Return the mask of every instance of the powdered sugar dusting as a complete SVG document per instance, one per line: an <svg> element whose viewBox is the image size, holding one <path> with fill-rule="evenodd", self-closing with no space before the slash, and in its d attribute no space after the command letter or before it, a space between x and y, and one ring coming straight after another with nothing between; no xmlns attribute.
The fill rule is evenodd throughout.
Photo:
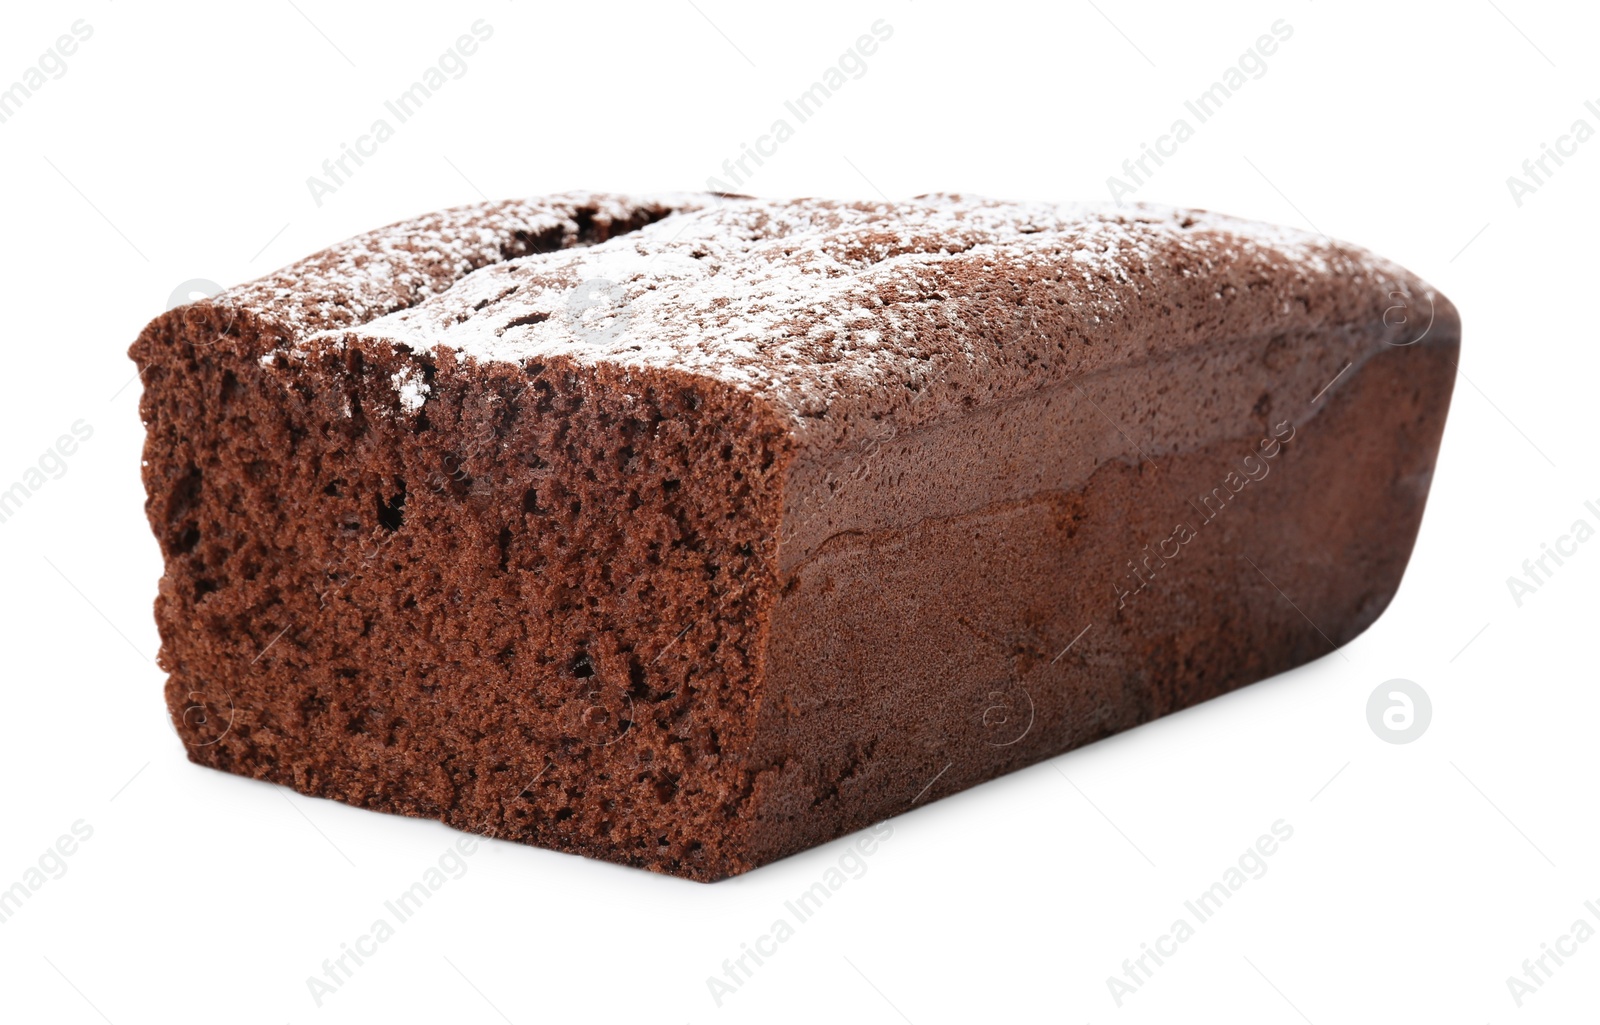
<svg viewBox="0 0 1600 1025"><path fill-rule="evenodd" d="M391 382L397 393L400 406L408 412L415 412L423 406L432 390L415 367L406 366L391 376Z"/></svg>
<svg viewBox="0 0 1600 1025"><path fill-rule="evenodd" d="M324 351L377 345L438 359L531 366L556 358L633 370L682 372L719 381L767 400L815 439L849 434L863 421L920 422L1015 391L1072 379L1107 366L1222 339L1285 335L1362 325L1369 340L1390 327L1385 311L1397 289L1432 305L1436 293L1401 268L1356 247L1308 233L1206 212L1139 205L1016 203L940 194L897 203L743 199L677 194L639 198L578 194L444 211L359 237L217 299L249 308L280 331L263 363ZM396 375L401 408L415 411L429 398L422 377Z"/></svg>
<svg viewBox="0 0 1600 1025"><path fill-rule="evenodd" d="M1306 233L1202 212L1149 207L999 202L937 194L902 203L740 200L666 218L596 246L534 254L474 270L440 293L361 326L354 336L426 352L446 345L462 360L526 363L561 355L585 363L682 370L770 394L800 419L820 415L841 394L915 381L935 364L963 363L972 368L1025 357L1029 343L997 322L1048 296L1055 322L1092 346L1096 329L1144 316L1182 293L1171 284L1186 281L1217 306L1237 302L1246 279L1271 276L1274 311L1324 277L1399 281L1405 273L1366 252Z"/></svg>

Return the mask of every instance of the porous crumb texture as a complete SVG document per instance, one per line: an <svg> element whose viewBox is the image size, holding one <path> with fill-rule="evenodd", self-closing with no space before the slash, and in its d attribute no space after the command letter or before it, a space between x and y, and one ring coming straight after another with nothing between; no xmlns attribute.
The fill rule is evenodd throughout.
<svg viewBox="0 0 1600 1025"><path fill-rule="evenodd" d="M265 278L156 319L132 346L145 386L147 513L166 560L156 607L171 715L193 761L368 808L440 819L463 829L703 880L722 878L1326 653L1372 623L1397 588L1420 519L1452 384L1459 325L1449 302L1400 268L1344 243L1198 211L1005 203L938 195L897 204L577 194L444 211L357 237ZM1218 482L1283 426L1270 474L1234 492ZM1196 535L1150 569L1148 551L1183 521Z"/></svg>

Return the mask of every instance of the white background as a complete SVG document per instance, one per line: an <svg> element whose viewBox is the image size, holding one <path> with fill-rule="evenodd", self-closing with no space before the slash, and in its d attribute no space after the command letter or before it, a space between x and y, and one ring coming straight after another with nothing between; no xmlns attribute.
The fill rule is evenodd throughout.
<svg viewBox="0 0 1600 1025"><path fill-rule="evenodd" d="M1586 143L1518 206L1505 180L1581 117L1600 130L1594 6L1539 0L1209 4L1071 0L1048 4L738 4L725 0L614 4L355 5L313 0L237 4L7 4L0 33L0 86L19 76L80 17L94 34L0 129L6 396L0 407L0 489L18 480L80 418L94 435L0 530L3 559L0 887L12 885L78 819L94 833L0 930L0 1019L21 1022L380 1021L1025 1022L1576 1021L1600 1002L1600 937L1585 943L1518 1009L1505 982L1600 904L1595 687L1600 541L1588 542L1518 607L1505 581L1600 502L1594 395L1600 369L1594 312L1600 138ZM1423 530L1399 596L1379 623L1338 655L905 815L854 878L718 1008L706 985L844 853L846 839L709 887L505 843L484 842L451 882L319 1008L306 985L461 836L434 823L368 813L190 765L164 711L151 608L161 565L142 513L137 389L124 349L182 281L242 282L356 232L446 205L571 189L699 189L881 17L894 36L743 188L768 196L906 197L931 190L1043 199L1106 198L1106 181L1280 18L1294 36L1135 196L1311 227L1384 253L1422 274L1459 304L1466 329L1459 380ZM479 17L495 32L454 79L319 208L305 184ZM1118 1008L1106 984L1278 819L1295 832L1221 911ZM1396 676L1416 681L1432 696L1433 724L1415 743L1387 744L1367 726L1367 695Z"/></svg>

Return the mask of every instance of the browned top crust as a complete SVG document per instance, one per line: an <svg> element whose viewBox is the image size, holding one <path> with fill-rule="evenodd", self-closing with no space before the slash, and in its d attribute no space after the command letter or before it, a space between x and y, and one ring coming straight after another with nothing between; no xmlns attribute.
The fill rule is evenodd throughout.
<svg viewBox="0 0 1600 1025"><path fill-rule="evenodd" d="M574 193L545 199L453 209L365 234L217 299L281 327L269 364L331 346L385 346L461 361L535 363L554 358L640 369L673 369L722 381L768 401L806 445L837 445L881 419L903 428L948 418L950 413L1123 364L1227 339L1293 340L1313 334L1343 339L1353 364L1385 345L1457 341L1459 321L1449 301L1402 268L1357 247L1308 233L1200 211L1156 207L1002 202L941 193L896 203L753 199L690 195L634 198ZM402 408L418 409L428 400L426 384L396 374Z"/></svg>

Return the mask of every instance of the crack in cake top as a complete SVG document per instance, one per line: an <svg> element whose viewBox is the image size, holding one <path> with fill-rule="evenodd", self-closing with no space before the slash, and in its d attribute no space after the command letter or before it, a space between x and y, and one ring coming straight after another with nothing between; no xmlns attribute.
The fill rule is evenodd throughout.
<svg viewBox="0 0 1600 1025"><path fill-rule="evenodd" d="M278 348L302 346L319 333L353 328L414 305L449 288L465 276L485 266L552 249L583 245L628 231L675 212L698 209L714 201L707 193L664 193L633 196L579 191L543 197L476 204L436 211L352 237L254 281L226 290L209 301L212 305L257 316L274 326Z"/></svg>

